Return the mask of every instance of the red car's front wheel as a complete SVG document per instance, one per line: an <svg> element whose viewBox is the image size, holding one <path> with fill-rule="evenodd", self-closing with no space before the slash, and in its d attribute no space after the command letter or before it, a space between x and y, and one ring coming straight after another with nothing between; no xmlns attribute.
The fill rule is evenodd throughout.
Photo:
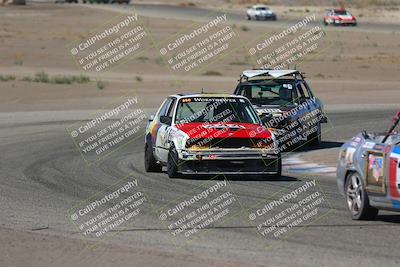
<svg viewBox="0 0 400 267"><path fill-rule="evenodd" d="M178 163L179 159L178 158L178 154L174 146L172 146L168 154L167 165L167 171L169 178L176 178L180 176L180 175L178 172Z"/></svg>

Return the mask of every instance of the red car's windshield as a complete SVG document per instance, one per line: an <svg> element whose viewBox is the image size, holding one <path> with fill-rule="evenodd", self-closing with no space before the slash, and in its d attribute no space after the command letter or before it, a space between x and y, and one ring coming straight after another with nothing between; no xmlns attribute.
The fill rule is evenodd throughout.
<svg viewBox="0 0 400 267"><path fill-rule="evenodd" d="M334 14L335 12L335 15L349 15L349 13L345 10L335 10Z"/></svg>
<svg viewBox="0 0 400 267"><path fill-rule="evenodd" d="M178 124L193 122L236 122L258 124L260 123L258 117L250 103L246 100L242 98L238 98L194 97L187 98L184 98L179 101L177 108L175 122Z"/></svg>

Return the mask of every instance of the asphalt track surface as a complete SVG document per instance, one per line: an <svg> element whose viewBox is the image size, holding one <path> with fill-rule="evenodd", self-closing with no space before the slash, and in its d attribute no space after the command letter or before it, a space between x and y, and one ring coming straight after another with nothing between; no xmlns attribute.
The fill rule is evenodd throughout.
<svg viewBox="0 0 400 267"><path fill-rule="evenodd" d="M108 156L100 162L90 166L86 165L64 129L75 122L87 117L92 112L85 111L30 112L0 113L0 167L1 171L0 188L0 215L2 225L24 230L43 229L41 231L79 238L80 236L67 218L67 210L129 174L134 175L147 193L148 197L155 206L162 206L201 185L208 180L191 177L184 179L169 179L165 173L145 173L143 163L143 138L138 138L127 146ZM348 266L352 265L373 266L399 266L400 259L396 252L400 250L399 235L400 214L381 212L376 222L368 222L351 221L343 199L338 193L335 180L331 177L285 174L284 178L279 181L245 177L230 177L228 181L232 187L235 194L242 204L255 203L268 197L277 191L294 187L306 178L317 179L330 204L323 204L320 212L327 213L325 217L306 227L298 227L297 232L282 240L277 240L270 238L260 239L247 218L248 214L240 214L218 226L213 226L192 242L176 242L151 209L143 209L143 213L130 226L121 226L119 235L106 242L113 242L146 248L154 248L168 251L197 254L212 258L237 260L249 264L255 263L270 266ZM380 131L388 126L393 109L356 112L339 112L327 114L334 126L324 137L324 147L334 147L363 128L373 131ZM241 210L241 205L235 202L231 208L235 212Z"/></svg>

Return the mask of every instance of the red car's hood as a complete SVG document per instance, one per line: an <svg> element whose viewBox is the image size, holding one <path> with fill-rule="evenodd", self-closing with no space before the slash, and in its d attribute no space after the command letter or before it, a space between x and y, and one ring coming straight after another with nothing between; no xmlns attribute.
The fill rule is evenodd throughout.
<svg viewBox="0 0 400 267"><path fill-rule="evenodd" d="M255 138L270 138L272 133L264 127L258 124L242 123L231 122L229 123L202 123L188 123L176 125L176 127L187 134L191 138Z"/></svg>

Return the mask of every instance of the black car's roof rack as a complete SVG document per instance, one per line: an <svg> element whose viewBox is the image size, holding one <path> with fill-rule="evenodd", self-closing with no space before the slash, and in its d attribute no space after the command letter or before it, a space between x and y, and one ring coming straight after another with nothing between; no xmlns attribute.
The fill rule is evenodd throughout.
<svg viewBox="0 0 400 267"><path fill-rule="evenodd" d="M306 78L304 77L305 73L303 73L297 70L284 70L264 69L254 69L250 70L246 70L241 73L240 77L239 82L243 82L243 80L247 81L251 78L258 78L263 77L274 78L278 78L286 76L290 76L296 79L299 77L302 79Z"/></svg>

